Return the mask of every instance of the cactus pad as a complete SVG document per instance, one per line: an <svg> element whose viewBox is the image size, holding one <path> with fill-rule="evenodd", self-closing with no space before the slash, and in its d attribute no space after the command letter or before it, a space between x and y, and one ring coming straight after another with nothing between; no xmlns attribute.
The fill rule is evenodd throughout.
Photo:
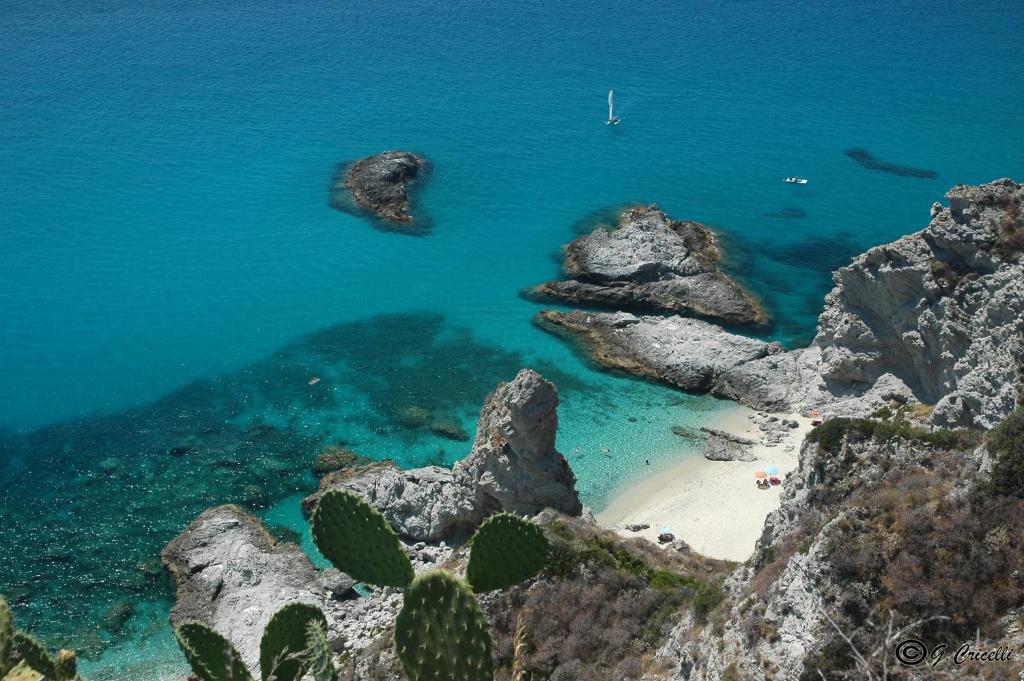
<svg viewBox="0 0 1024 681"><path fill-rule="evenodd" d="M314 620L307 623L306 638L307 645L306 652L306 662L308 670L314 681L339 681L331 660L331 653L327 638L326 627L320 622Z"/></svg>
<svg viewBox="0 0 1024 681"><path fill-rule="evenodd" d="M381 586L405 587L411 582L414 575L410 561L403 551L395 533L378 511L354 494L340 490L332 490L322 496L313 517L313 535L320 552L340 570L357 580Z"/></svg>
<svg viewBox="0 0 1024 681"><path fill-rule="evenodd" d="M306 669L305 654L307 647L306 633L309 623L316 622L326 625L326 619L322 612L316 607L302 603L293 603L283 607L274 614L263 633L260 645L260 668L263 680L268 681L272 677L274 681L299 681Z"/></svg>
<svg viewBox="0 0 1024 681"><path fill-rule="evenodd" d="M60 650L55 661L56 681L74 681L77 674L77 656L75 652L68 650Z"/></svg>
<svg viewBox="0 0 1024 681"><path fill-rule="evenodd" d="M46 678L41 673L31 669L26 662L21 662L2 677L3 681L46 681Z"/></svg>
<svg viewBox="0 0 1024 681"><path fill-rule="evenodd" d="M54 661L42 643L27 633L20 631L14 634L12 641L13 653L26 663L34 670L49 678L56 679L57 675Z"/></svg>
<svg viewBox="0 0 1024 681"><path fill-rule="evenodd" d="M472 592L463 582L447 572L439 570L417 576L407 590L403 607L397 618L395 632L396 649L410 681L493 681L493 667L490 653L491 643L487 624Z"/></svg>
<svg viewBox="0 0 1024 681"><path fill-rule="evenodd" d="M196 622L182 624L175 632L178 642L195 675L203 681L253 681L239 654L229 642L206 625Z"/></svg>
<svg viewBox="0 0 1024 681"><path fill-rule="evenodd" d="M536 575L547 563L549 544L540 527L511 514L496 514L483 523L474 535L470 557L467 568L467 579L475 591L481 592L508 587L522 582Z"/></svg>
<svg viewBox="0 0 1024 681"><path fill-rule="evenodd" d="M0 679L10 667L10 655L12 646L13 630L13 623L11 613L6 601L0 596Z"/></svg>

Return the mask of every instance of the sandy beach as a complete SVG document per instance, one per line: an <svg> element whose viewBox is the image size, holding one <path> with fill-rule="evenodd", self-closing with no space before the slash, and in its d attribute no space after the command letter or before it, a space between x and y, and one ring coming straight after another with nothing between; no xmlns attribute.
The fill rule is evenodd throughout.
<svg viewBox="0 0 1024 681"><path fill-rule="evenodd" d="M660 470L617 495L608 507L596 516L600 525L614 529L625 536L643 536L656 544L660 529L668 527L676 537L685 541L695 550L710 557L743 562L750 556L761 533L765 517L780 504L781 484L762 491L755 486L754 471L772 466L778 467L782 478L797 467L800 443L811 428L809 419L797 413L775 414L779 419L791 419L799 422L799 428L788 429L783 441L771 447L752 416L755 412L739 405L710 426L720 430L757 441L748 450L757 457L754 461L711 461L698 454ZM628 524L650 524L647 530L631 532L624 529Z"/></svg>

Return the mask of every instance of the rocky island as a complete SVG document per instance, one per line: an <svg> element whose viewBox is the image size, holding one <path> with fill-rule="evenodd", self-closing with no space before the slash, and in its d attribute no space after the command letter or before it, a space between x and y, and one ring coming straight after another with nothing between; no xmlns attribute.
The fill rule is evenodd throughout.
<svg viewBox="0 0 1024 681"><path fill-rule="evenodd" d="M382 229L417 234L428 231L422 220L414 217L410 205L410 186L420 179L428 163L421 157L406 151L386 151L341 166L332 183L330 201L332 207L346 212L367 213L375 217Z"/></svg>
<svg viewBox="0 0 1024 681"><path fill-rule="evenodd" d="M720 270L719 265L722 255L719 238L711 229L697 222L672 220L655 205L629 209L623 213L614 229L599 228L578 238L564 247L564 271L568 278L539 285L526 292L529 297L616 308L622 310L654 310L693 314L734 325L760 325L769 322L768 314L754 297Z"/></svg>

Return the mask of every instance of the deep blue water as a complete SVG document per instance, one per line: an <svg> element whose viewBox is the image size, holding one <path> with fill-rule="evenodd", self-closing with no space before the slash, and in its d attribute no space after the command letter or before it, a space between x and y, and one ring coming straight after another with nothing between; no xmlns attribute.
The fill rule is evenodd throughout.
<svg viewBox="0 0 1024 681"><path fill-rule="evenodd" d="M152 635L139 654L134 644L93 664L93 677L133 655L164 665L166 586L144 581L135 568L205 505L237 499L254 480L284 524L298 525L293 496L309 488L311 451L341 441L370 456L390 456L407 465L460 458L469 446L393 425L395 414L422 405L471 429L483 396L522 365L533 365L558 383L564 396L559 444L573 461L586 499L595 506L642 469L639 454L663 461L685 448L668 426L697 423L725 405L594 371L567 346L529 324L539 306L520 299L517 291L558 274L558 250L599 212L630 202L656 202L673 217L703 220L728 236L734 271L762 297L778 321L772 335L794 345L809 340L831 270L865 248L925 226L929 207L952 184L1024 175L1024 4L998 2L584 2L448 3L414 0L400 3L100 2L7 2L0 6L0 415L8 491L0 508L3 542L17 546L18 567L0 567L0 591L20 593L17 614L50 638L74 627L106 643ZM327 206L327 184L338 163L389 148L411 149L429 157L434 169L419 199L435 230L422 239L384 232ZM883 160L936 172L934 181L867 170L843 153L861 146ZM106 608L120 597L145 603L124 633L95 630ZM214 455L199 460L168 456L170 449L196 440ZM603 126L607 89L615 87L622 126ZM73 532L53 532L58 526L89 527L90 555L70 550L84 540ZM779 181L792 173L812 179L800 188Z"/></svg>

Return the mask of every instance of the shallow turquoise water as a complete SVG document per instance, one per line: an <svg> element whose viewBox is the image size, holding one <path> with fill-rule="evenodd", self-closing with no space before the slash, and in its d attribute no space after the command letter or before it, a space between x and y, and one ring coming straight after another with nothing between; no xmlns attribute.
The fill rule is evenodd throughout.
<svg viewBox="0 0 1024 681"><path fill-rule="evenodd" d="M732 265L776 315L775 336L792 344L809 339L831 269L862 249L925 225L929 207L953 183L1024 175L1024 7L998 2L734 3L686 2L444 3L413 0L395 4L255 3L4 3L0 14L0 412L6 495L0 507L0 539L20 560L0 567L0 591L18 594L17 615L45 636L118 642L142 636L150 617L141 611L120 634L96 628L109 604L125 598L165 609L169 588L135 569L205 506L243 497L247 483L261 485L259 501L297 522L280 500L310 489L309 462L318 447L343 440L363 453L412 465L460 458L469 446L394 426L394 414L421 403L471 428L484 395L522 365L533 366L559 384L563 398L559 446L571 458L587 502L599 506L615 488L642 472L641 452L656 464L683 448L668 426L698 423L726 405L594 371L568 347L529 324L538 306L518 298L518 291L558 274L557 248L611 206L654 201L676 217L702 220L724 231L733 249ZM420 202L436 229L424 239L386 233L327 207L327 185L337 163L388 148L407 148L427 155L435 167ZM862 146L884 160L937 172L935 181L865 170L842 152ZM615 87L623 125L604 127L606 91ZM147 638L144 654L160 663L166 631ZM113 662L109 653L89 670L100 679ZM779 182L790 173L812 178L803 188ZM194 446L200 456L168 454L180 446Z"/></svg>

